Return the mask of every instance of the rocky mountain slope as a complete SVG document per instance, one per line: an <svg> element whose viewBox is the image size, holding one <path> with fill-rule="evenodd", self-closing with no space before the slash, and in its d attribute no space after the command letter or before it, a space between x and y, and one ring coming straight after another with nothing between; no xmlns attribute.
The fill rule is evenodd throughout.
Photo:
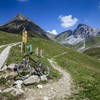
<svg viewBox="0 0 100 100"><path fill-rule="evenodd" d="M77 28L73 31L71 35L69 35L66 39L65 36L62 40L58 41L62 44L66 44L67 43L73 45L78 43L90 37L92 37L96 36L100 34L100 29L94 28L90 26L83 24L79 24ZM62 33L58 36L58 38L62 38L61 37L62 34L64 35L64 33ZM66 33L65 32L65 34L66 34Z"/></svg>
<svg viewBox="0 0 100 100"><path fill-rule="evenodd" d="M65 31L59 34L54 38L58 41L59 41L63 40L70 36L72 34L72 30L67 30L69 31Z"/></svg>
<svg viewBox="0 0 100 100"><path fill-rule="evenodd" d="M53 36L49 33L45 31L32 21L28 18L20 13L16 15L13 19L9 21L5 24L1 26L0 27L0 31L3 31L11 33L21 33L24 27L25 27L27 31L29 31L32 35L32 33L40 35L51 38L53 38Z"/></svg>

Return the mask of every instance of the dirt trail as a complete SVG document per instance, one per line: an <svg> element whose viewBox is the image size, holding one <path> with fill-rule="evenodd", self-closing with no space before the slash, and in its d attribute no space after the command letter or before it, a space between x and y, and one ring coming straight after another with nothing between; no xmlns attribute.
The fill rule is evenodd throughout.
<svg viewBox="0 0 100 100"><path fill-rule="evenodd" d="M64 55L69 52L64 52L64 53L57 55L51 58L53 58L53 59Z"/></svg>
<svg viewBox="0 0 100 100"><path fill-rule="evenodd" d="M69 97L67 96L71 95L71 77L69 73L68 73L56 64L53 60L49 59L48 60L52 66L53 67L55 67L53 68L57 70L64 76L62 78L57 81L53 82L49 82L48 84L43 84L43 88L41 89L36 88L32 89L25 88L25 95L26 99L24 100L52 100L56 97L57 100L61 100L62 99L63 100L64 97Z"/></svg>

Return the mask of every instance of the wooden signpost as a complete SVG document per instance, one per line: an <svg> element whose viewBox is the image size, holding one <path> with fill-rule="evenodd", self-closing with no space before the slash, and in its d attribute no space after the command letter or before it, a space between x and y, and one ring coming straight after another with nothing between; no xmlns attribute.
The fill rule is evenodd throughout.
<svg viewBox="0 0 100 100"><path fill-rule="evenodd" d="M25 27L22 32L22 41L21 52L25 53L25 48L27 41L27 30L26 32Z"/></svg>

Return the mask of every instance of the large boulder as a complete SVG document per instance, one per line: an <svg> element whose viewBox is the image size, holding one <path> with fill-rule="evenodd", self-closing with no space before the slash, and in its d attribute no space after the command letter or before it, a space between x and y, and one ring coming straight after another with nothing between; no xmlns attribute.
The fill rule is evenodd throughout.
<svg viewBox="0 0 100 100"><path fill-rule="evenodd" d="M35 83L39 83L40 82L40 78L38 76L34 75L32 77L31 75L28 79L24 80L23 84L24 82L24 85L30 85Z"/></svg>

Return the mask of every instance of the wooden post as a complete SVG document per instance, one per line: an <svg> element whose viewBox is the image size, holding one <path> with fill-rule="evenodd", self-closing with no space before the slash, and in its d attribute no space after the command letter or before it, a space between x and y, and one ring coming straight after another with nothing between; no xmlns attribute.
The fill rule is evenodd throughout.
<svg viewBox="0 0 100 100"><path fill-rule="evenodd" d="M23 51L23 43L21 41L21 54Z"/></svg>
<svg viewBox="0 0 100 100"><path fill-rule="evenodd" d="M39 51L38 46L35 51L35 54L38 56L39 55Z"/></svg>
<svg viewBox="0 0 100 100"><path fill-rule="evenodd" d="M40 56L43 57L43 50L41 48L40 52Z"/></svg>

